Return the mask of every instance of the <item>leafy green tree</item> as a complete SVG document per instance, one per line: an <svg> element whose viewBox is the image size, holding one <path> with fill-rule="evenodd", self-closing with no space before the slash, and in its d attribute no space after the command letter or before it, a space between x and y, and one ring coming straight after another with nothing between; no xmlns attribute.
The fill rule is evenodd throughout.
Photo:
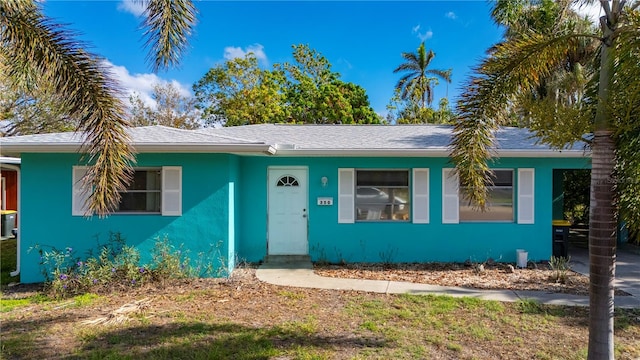
<svg viewBox="0 0 640 360"><path fill-rule="evenodd" d="M623 16L624 21L621 28L625 25L634 26L634 31L615 31L619 36L620 49L616 54L616 77L611 86L610 93L619 96L611 96L611 116L614 120L616 147L616 167L615 171L618 207L620 211L620 218L625 222L636 242L640 242L640 128L638 124L640 118L640 67L637 62L640 57L640 46L638 46L640 27L640 14L637 8L639 3L635 2L635 11L626 11ZM635 47L621 45L635 44ZM630 117L636 121L629 121Z"/></svg>
<svg viewBox="0 0 640 360"><path fill-rule="evenodd" d="M334 85L343 95L351 110L351 114L348 120L335 119L344 124L376 124L381 123L382 119L373 109L370 105L369 99L364 88L354 83L345 83L339 80L334 81Z"/></svg>
<svg viewBox="0 0 640 360"><path fill-rule="evenodd" d="M284 100L281 88L284 78L282 72L259 69L257 57L252 53L248 53L244 58L236 58L211 68L194 86L195 95L198 101L198 106L203 112L202 116L207 124L223 124L227 126L233 126L264 123L282 122L285 117L283 105Z"/></svg>
<svg viewBox="0 0 640 360"><path fill-rule="evenodd" d="M553 32L532 28L507 38L492 49L489 57L484 60L476 70L477 74L471 78L458 106L459 119L454 130L452 155L460 179L469 191L465 195L482 209L486 206L487 184L492 181L485 176L491 156L491 149L498 127L508 121L513 97L527 92L533 94L568 63L568 56L579 53L585 42L595 40L597 45L595 54L591 56L594 72L588 79L588 87L582 100L579 115L591 117L590 128L594 136L589 142L592 152L592 166L589 243L590 261L590 311L588 359L613 359L613 329L615 255L616 243L616 209L612 201L616 196L616 174L613 167L635 161L639 154L621 151L635 146L628 139L629 134L636 133L640 127L640 122L636 115L639 107L638 49L640 45L640 16L637 3L629 5L624 0L600 1L604 15L600 18L601 32L582 31L577 26L562 26L562 15L569 13L564 9L552 24L558 25ZM518 1L522 4L538 6L539 1ZM562 126L563 114L558 114L556 126ZM631 165L628 174L638 170ZM571 3L563 0L560 4ZM577 139L567 139L569 143Z"/></svg>
<svg viewBox="0 0 640 360"><path fill-rule="evenodd" d="M194 91L198 100L198 106L203 110L203 117L207 123L218 123L230 126L263 123L312 123L317 124L350 123L364 124L379 123L381 119L370 106L365 90L356 84L346 83L339 79L340 75L331 71L331 64L321 54L305 45L293 45L294 63L274 64L272 71L259 68L257 58L251 53L244 57L230 60L209 70L194 86Z"/></svg>
<svg viewBox="0 0 640 360"><path fill-rule="evenodd" d="M398 66L393 73L401 72L405 73L397 83L396 88L400 93L400 98L418 104L420 109L424 109L433 102L433 85L437 85L439 78L451 84L451 70L428 69L431 62L436 55L431 49L427 52L424 42L422 42L415 53L403 52L402 56L406 61Z"/></svg>
<svg viewBox="0 0 640 360"><path fill-rule="evenodd" d="M131 109L130 123L134 126L141 126L160 125L177 128L186 129L195 129L201 127L199 120L200 114L195 107L196 101L195 97L182 95L174 84L170 83L162 84L154 84L152 98L157 103L155 107L148 105L136 94L130 97Z"/></svg>
<svg viewBox="0 0 640 360"><path fill-rule="evenodd" d="M275 69L280 69L287 76L287 81L283 90L286 97L286 106L288 110L288 116L291 121L297 123L314 123L318 121L328 124L328 119L335 117L320 112L321 108L327 110L329 104L322 105L324 98L335 90L331 85L340 75L331 71L331 65L327 59L318 52L307 45L292 45L294 63L286 62L282 64L275 64Z"/></svg>
<svg viewBox="0 0 640 360"><path fill-rule="evenodd" d="M320 123L328 124L335 123L350 123L365 124L380 123L381 119L370 106L366 91L358 85L341 81L340 74L332 71L330 62L321 54L307 45L293 45L293 54L294 62L273 65L277 69L281 69L287 78L284 90L288 121L307 124Z"/></svg>
<svg viewBox="0 0 640 360"><path fill-rule="evenodd" d="M584 170L571 170L563 172L563 182L564 186L563 190L564 194L563 201L564 204L563 211L566 218L574 223L579 223L588 224L590 196L590 179L591 177L590 170Z"/></svg>
<svg viewBox="0 0 640 360"><path fill-rule="evenodd" d="M125 106L118 96L120 87L113 79L104 64L97 56L86 51L87 46L77 41L73 33L43 14L41 6L34 0L0 1L0 73L13 89L21 89L27 93L32 89L42 87L51 89L53 95L61 101L61 106L67 109L68 119L78 119L76 130L86 133L86 155L84 159L91 167L85 180L93 190L89 200L89 210L102 216L113 210L120 200L120 191L125 189L131 175L131 164L134 160L133 151L130 146L126 131L127 126ZM195 22L195 8L191 0L140 0L146 9L142 26L145 30L146 45L149 50L148 59L154 70L163 69L176 63L187 44L187 39Z"/></svg>
<svg viewBox="0 0 640 360"><path fill-rule="evenodd" d="M4 124L0 130L0 136L10 136L45 133L73 131L77 125L77 121L68 117L68 109L64 107L64 102L49 91L41 89L35 89L29 93L19 89L14 91L7 86L0 86L0 119Z"/></svg>
<svg viewBox="0 0 640 360"><path fill-rule="evenodd" d="M387 123L406 124L422 124L426 123L437 124L452 124L455 120L455 114L449 106L448 98L441 98L439 102L439 109L434 109L430 107L422 108L413 101L405 100L400 99L400 91L396 89L394 96L386 107L388 112L387 119Z"/></svg>

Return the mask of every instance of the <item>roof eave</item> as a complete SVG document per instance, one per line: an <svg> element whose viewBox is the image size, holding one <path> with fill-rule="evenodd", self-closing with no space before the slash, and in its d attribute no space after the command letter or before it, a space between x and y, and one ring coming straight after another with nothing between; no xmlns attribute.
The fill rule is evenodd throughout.
<svg viewBox="0 0 640 360"><path fill-rule="evenodd" d="M263 143L259 144L217 144L195 143L164 143L142 144L131 144L135 152L140 153L245 153L257 153L274 154L276 150L271 146ZM83 146L76 143L40 143L36 144L14 143L6 143L2 145L2 153L8 155L15 155L23 153L76 153L85 150Z"/></svg>
<svg viewBox="0 0 640 360"><path fill-rule="evenodd" d="M175 143L139 143L131 145L137 153L221 153L248 154L263 154L281 156L324 156L347 157L450 157L450 150L446 148L420 149L324 149L279 148L264 143L242 144ZM22 153L74 153L83 151L83 146L76 143L3 143L1 149L4 156L16 156ZM513 150L497 149L494 155L499 157L573 158L590 157L591 152L582 150Z"/></svg>
<svg viewBox="0 0 640 360"><path fill-rule="evenodd" d="M301 149L278 149L275 156L325 156L346 157L350 156L363 157L449 157L452 152L448 149L441 148L435 149ZM494 155L498 157L510 157L559 158L575 158L590 157L590 152L586 152L582 150L497 150Z"/></svg>

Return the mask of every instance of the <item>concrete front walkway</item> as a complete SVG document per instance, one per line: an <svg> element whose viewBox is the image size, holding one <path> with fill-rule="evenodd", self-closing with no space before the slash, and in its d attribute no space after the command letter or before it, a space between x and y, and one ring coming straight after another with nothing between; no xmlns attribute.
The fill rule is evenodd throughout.
<svg viewBox="0 0 640 360"><path fill-rule="evenodd" d="M455 297L473 297L485 300L492 300L504 302L513 302L526 299L534 300L540 303L554 305L589 306L589 297L565 294L530 291L504 290L486 290L456 287L446 287L433 285L403 282L379 280L347 279L324 277L314 274L311 262L302 261L293 263L266 263L261 265L256 272L257 278L264 282L276 285L295 287L340 290L350 290L389 294L442 295L447 295ZM615 300L615 306L625 308L640 308L640 298L636 296L617 296Z"/></svg>
<svg viewBox="0 0 640 360"><path fill-rule="evenodd" d="M640 249L636 246L625 244L618 247L616 253L615 287L628 293L640 299L640 255L637 251ZM570 247L569 252L571 269L587 276L589 275L589 257L588 248Z"/></svg>

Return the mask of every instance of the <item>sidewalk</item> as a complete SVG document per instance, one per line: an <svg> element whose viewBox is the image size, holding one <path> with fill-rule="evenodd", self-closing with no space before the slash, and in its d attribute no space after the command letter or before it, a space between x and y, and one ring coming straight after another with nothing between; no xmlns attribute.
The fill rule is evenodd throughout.
<svg viewBox="0 0 640 360"><path fill-rule="evenodd" d="M616 257L615 287L628 293L640 299L640 254L637 253L639 247L635 246L626 246L624 245L617 248ZM570 247L569 252L571 259L570 264L572 270L587 276L589 275L589 259L588 248Z"/></svg>
<svg viewBox="0 0 640 360"><path fill-rule="evenodd" d="M322 277L314 273L310 262L298 262L294 263L263 263L256 272L256 276L261 281L275 285L308 288L342 290L350 290L388 294L445 295L456 297L472 297L487 300L492 300L504 302L514 302L520 300L534 300L542 304L576 306L589 306L589 297L566 294L541 292L536 291L498 290L486 290L456 287L450 287L404 282L377 280L349 279ZM640 299L635 296L617 296L615 300L615 306L623 308L640 308Z"/></svg>

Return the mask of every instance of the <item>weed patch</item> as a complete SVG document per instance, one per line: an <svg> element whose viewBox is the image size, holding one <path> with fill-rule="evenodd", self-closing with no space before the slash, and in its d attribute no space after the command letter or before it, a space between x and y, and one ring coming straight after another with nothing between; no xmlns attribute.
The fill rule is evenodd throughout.
<svg viewBox="0 0 640 360"><path fill-rule="evenodd" d="M99 292L104 293L138 287L148 284L158 284L162 286L169 280L188 278L204 275L211 275L211 265L191 267L191 260L188 255L188 251L184 251L181 246L174 246L167 238L157 239L151 253L151 262L147 264L141 264L139 251L135 248L126 244L125 239L118 233L111 233L106 244L98 245L99 251L95 256L91 251L87 258L81 259L73 248L67 247L61 250L54 247L37 245L28 251L37 251L40 257L41 270L46 282L46 290L49 295L55 298L63 298L89 292ZM196 263L204 264L204 260ZM209 264L214 263L211 258Z"/></svg>
<svg viewBox="0 0 640 360"><path fill-rule="evenodd" d="M4 287L5 286L12 282L19 282L19 275L15 276L11 276L10 273L16 270L17 258L16 256L17 252L17 241L14 237L14 239L7 239L0 242L0 286Z"/></svg>
<svg viewBox="0 0 640 360"><path fill-rule="evenodd" d="M35 304L39 304L44 302L51 301L48 297L42 294L37 294L26 298L14 299L0 298L0 312L9 312L17 308L23 307Z"/></svg>

